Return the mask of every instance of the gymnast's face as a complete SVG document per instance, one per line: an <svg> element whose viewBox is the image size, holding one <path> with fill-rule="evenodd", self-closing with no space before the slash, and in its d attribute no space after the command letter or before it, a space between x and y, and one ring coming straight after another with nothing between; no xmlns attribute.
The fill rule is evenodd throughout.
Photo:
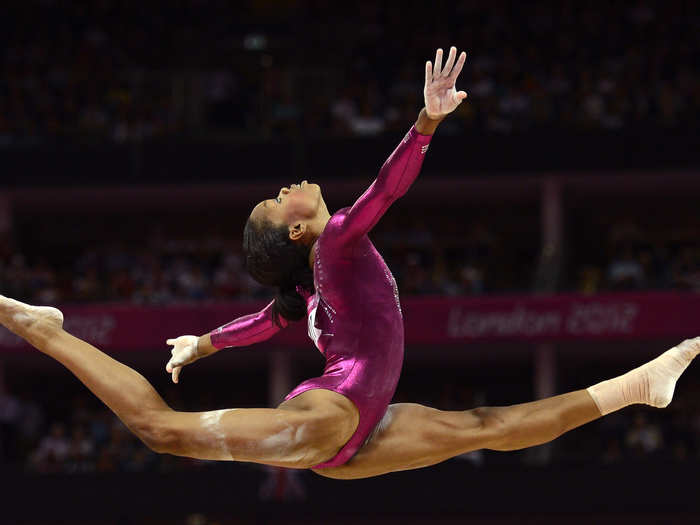
<svg viewBox="0 0 700 525"><path fill-rule="evenodd" d="M328 213L322 197L320 187L316 184L311 184L305 180L298 184L293 184L288 187L283 187L276 196L265 200L257 204L251 214L250 218L255 221L267 219L272 223L278 225L284 224L289 226L291 230L301 224L305 225L317 219L322 213Z"/></svg>

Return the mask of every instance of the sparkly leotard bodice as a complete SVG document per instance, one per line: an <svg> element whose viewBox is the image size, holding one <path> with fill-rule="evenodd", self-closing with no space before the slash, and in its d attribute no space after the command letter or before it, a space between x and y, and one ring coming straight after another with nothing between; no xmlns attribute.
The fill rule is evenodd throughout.
<svg viewBox="0 0 700 525"><path fill-rule="evenodd" d="M346 462L357 452L384 414L396 389L403 361L404 330L396 283L383 259L366 235L396 199L404 194L419 173L431 136L421 135L413 127L382 167L376 180L352 207L341 209L332 216L315 244L314 274L315 294L304 293L307 304L307 319L309 335L326 359L323 375L302 382L284 399L290 399L306 391L319 388L335 391L347 397L357 406L360 418L357 430L336 456L314 468L337 466ZM267 339L280 329L272 320L271 303L259 313L240 318L211 332L211 343L217 348L243 346Z"/></svg>

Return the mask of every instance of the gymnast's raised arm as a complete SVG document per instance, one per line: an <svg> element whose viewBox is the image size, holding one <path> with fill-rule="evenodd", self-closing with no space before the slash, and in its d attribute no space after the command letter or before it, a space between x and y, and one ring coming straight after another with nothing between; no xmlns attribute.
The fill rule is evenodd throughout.
<svg viewBox="0 0 700 525"><path fill-rule="evenodd" d="M382 167L375 181L355 203L348 213L336 239L338 243L346 246L367 233L373 228L392 203L406 192L419 173L432 136L439 123L461 103L468 95L463 91L456 92L455 84L466 59L466 53L462 52L455 64L456 48L452 46L444 69L442 65L442 49L437 50L434 69L430 61L426 62L424 91L425 107L420 113L416 122Z"/></svg>
<svg viewBox="0 0 700 525"><path fill-rule="evenodd" d="M172 357L166 366L166 371L172 374L172 381L178 383L181 369L185 365L212 354L223 348L246 346L269 339L281 329L286 327L289 323L283 317L279 317L280 326L273 321L272 311L273 301L259 312L240 317L202 336L185 335L174 339L167 339L166 344L173 346Z"/></svg>

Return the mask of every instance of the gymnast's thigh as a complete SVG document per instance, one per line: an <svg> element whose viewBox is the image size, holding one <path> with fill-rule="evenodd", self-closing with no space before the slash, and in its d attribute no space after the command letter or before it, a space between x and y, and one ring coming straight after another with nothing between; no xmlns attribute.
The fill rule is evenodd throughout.
<svg viewBox="0 0 700 525"><path fill-rule="evenodd" d="M321 469L313 469L317 474L327 477L339 479L354 479L374 476L396 471L414 469L436 464L456 455L483 447L481 428L481 420L470 411L458 412L447 412L417 404L402 403L390 405L383 419L363 447L348 462L341 466Z"/></svg>

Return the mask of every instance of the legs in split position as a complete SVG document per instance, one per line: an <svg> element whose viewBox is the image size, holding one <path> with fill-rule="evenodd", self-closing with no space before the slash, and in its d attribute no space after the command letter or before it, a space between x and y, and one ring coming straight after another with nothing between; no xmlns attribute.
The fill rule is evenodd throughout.
<svg viewBox="0 0 700 525"><path fill-rule="evenodd" d="M325 390L313 390L300 395L274 409L236 409L205 412L178 412L171 409L142 375L61 329L64 316L54 308L30 306L0 295L0 323L44 353L62 363L115 413L130 430L155 451L203 459L248 461L297 468L306 468L332 458L353 434L359 421L357 410L353 403L337 393Z"/></svg>
<svg viewBox="0 0 700 525"><path fill-rule="evenodd" d="M248 461L295 468L309 468L334 456L353 434L359 422L359 414L354 404L342 395L326 390L313 390L300 395L274 409L235 409L196 413L178 412L171 410L143 376L62 329L63 316L57 309L31 306L0 296L0 323L64 365L96 395L147 445L155 451L203 459ZM323 476L345 479L370 477L390 472L429 466L466 452L478 449L515 450L545 443L570 430L630 404L643 403L664 408L671 400L677 379L700 351L700 338L687 340L646 364L623 375L582 390L524 404L447 412L415 404L391 405L374 435L347 464L338 467L314 470Z"/></svg>
<svg viewBox="0 0 700 525"><path fill-rule="evenodd" d="M533 402L503 407L486 407L463 411L443 411L415 404L398 404L390 406L376 433L348 463L338 467L314 470L320 475L340 479L360 478L433 465L460 454L483 448L502 451L516 450L549 442L566 432L609 413L635 403L642 403L657 407L665 407L670 403L677 379L700 351L700 338L687 340L653 360L619 377L599 383L589 388Z"/></svg>

